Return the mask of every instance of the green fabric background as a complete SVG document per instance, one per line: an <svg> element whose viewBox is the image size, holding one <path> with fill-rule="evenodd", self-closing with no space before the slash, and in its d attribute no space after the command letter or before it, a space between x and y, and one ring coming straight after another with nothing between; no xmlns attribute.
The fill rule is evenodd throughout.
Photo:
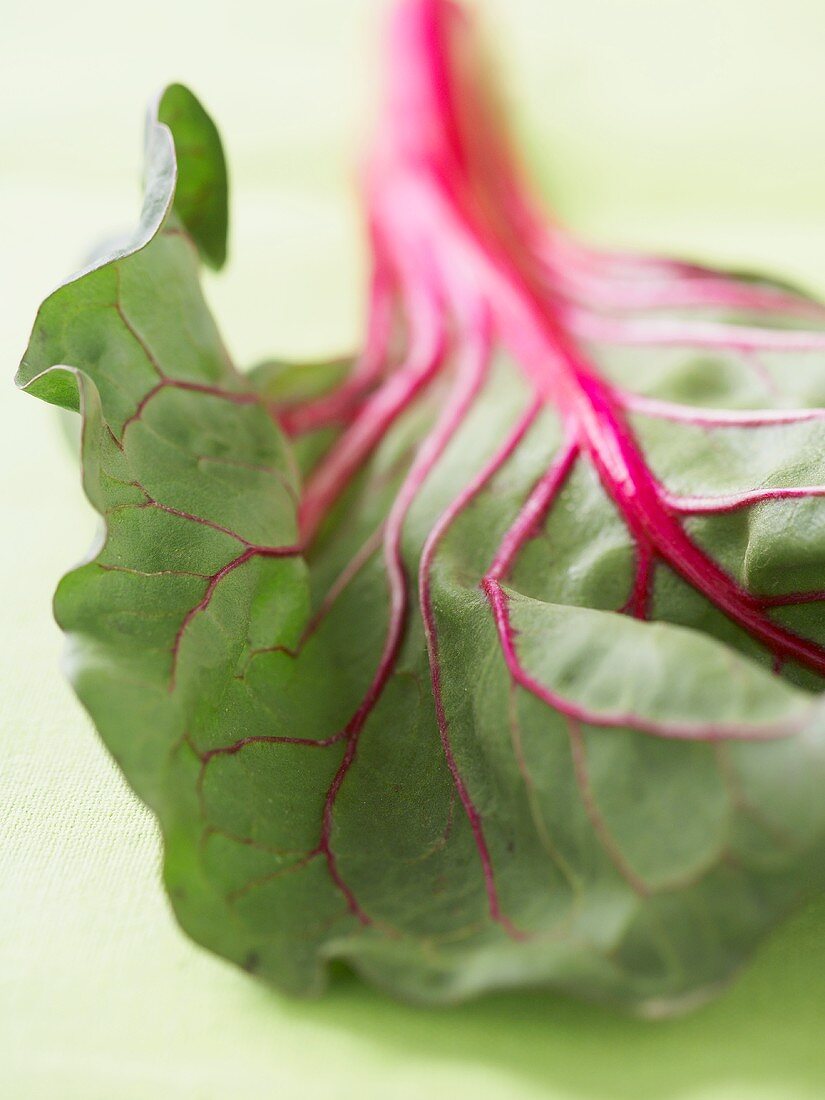
<svg viewBox="0 0 825 1100"><path fill-rule="evenodd" d="M224 4L148 0L131 8L95 0L78 5L7 0L2 9L0 88L0 340L7 383L0 397L2 658L0 676L0 1094L13 1100L112 1100L260 1098L404 1100L422 1096L512 1100L802 1100L825 1096L825 903L800 914L772 939L732 992L688 1019L651 1025L550 996L504 995L455 1010L429 1013L393 1004L347 980L318 1003L289 1003L193 946L178 933L160 891L156 832L108 760L59 671L61 640L50 616L49 596L60 574L83 556L96 528L53 412L11 390L11 377L39 299L76 264L97 235L131 224L136 214L142 104L167 79L187 80L212 109L226 138L234 184L231 269L208 285L231 346L242 362L268 353L313 354L343 348L355 341L364 275L354 181L355 155L373 102L375 37L382 0L237 0ZM510 103L544 194L571 223L600 240L644 245L721 261L766 266L825 291L825 3L810 0L478 0Z"/></svg>

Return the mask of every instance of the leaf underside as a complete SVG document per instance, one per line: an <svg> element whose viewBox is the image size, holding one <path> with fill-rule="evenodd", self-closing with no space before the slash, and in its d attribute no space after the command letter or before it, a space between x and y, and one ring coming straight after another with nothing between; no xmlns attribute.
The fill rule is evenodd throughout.
<svg viewBox="0 0 825 1100"><path fill-rule="evenodd" d="M222 265L226 251L227 174L215 126L187 89L171 85L148 120L145 207L132 241L57 289L42 305L17 380L42 399L81 411L83 486L106 526L100 550L59 584L54 609L69 642L71 676L104 741L164 831L166 885L180 923L197 941L294 994L319 992L334 958L394 995L429 1003L461 999L498 986L548 985L655 1014L695 1004L734 974L770 926L822 887L825 870L825 717L820 699L825 671L825 308L786 286L657 258L592 251L539 221L526 199L472 69L455 61L467 18L448 0L410 0L400 5L391 42L400 82L366 184L376 261L364 351L355 363L271 364L245 375L233 367L199 288L199 264Z"/></svg>

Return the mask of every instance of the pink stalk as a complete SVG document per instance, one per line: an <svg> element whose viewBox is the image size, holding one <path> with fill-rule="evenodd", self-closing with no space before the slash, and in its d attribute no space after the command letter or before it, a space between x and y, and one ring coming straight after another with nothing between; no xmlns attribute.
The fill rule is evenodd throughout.
<svg viewBox="0 0 825 1100"><path fill-rule="evenodd" d="M434 100L437 113L448 99L456 114L441 111L443 130L451 155L468 168L467 144L472 143L476 180L489 190L488 204L505 211L515 235L527 244L553 285L559 283L584 297L583 304L612 309L711 308L761 312L767 310L798 318L825 319L825 307L795 292L760 284L679 260L616 251L604 253L581 244L558 226L546 224L528 195L503 131L494 124L493 111L483 84L465 87L451 47L450 37L466 36L468 19L456 5L446 6L429 16L425 44L430 53L433 78L425 88L417 73L398 75L394 83L396 120L407 115L416 94ZM398 20L402 34L417 35L414 13L405 25L403 13ZM420 137L419 133L408 139L412 147Z"/></svg>
<svg viewBox="0 0 825 1100"><path fill-rule="evenodd" d="M488 210L489 186L473 177L472 147L463 143L453 81L448 78L448 34L455 22L455 7L447 0L411 0L402 6L395 30L402 86L390 100L401 103L408 114L388 137L379 162L385 192L416 177L423 197L429 187L434 199L428 207L420 198L417 209L422 218L429 214L431 221L420 228L441 246L434 259L441 273L459 260L465 270L474 258L473 282L486 296L501 333L546 398L556 400L567 423L575 426L576 434L635 537L646 541L660 558L772 652L825 674L825 650L769 620L757 599L745 591L690 539L669 508L622 413L620 400L581 353L566 327L568 316L543 294L534 261ZM733 338L738 347L776 335L792 346L825 342L825 335L736 329Z"/></svg>

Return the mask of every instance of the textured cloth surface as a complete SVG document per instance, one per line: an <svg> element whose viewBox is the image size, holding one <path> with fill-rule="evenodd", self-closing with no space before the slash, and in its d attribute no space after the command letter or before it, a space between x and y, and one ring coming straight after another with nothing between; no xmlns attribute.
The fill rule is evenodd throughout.
<svg viewBox="0 0 825 1100"><path fill-rule="evenodd" d="M316 1003L292 1004L192 945L177 931L160 889L158 840L151 819L132 798L60 674L61 640L50 614L49 598L61 573L84 555L96 529L57 415L9 386L36 304L101 235L134 219L141 105L166 79L185 79L204 97L227 138L233 181L233 267L209 289L241 363L271 352L313 355L354 341L363 264L350 180L359 119L367 116L373 74L363 62L381 0L276 0L211 6L153 1L118 11L98 0L80 6L7 2L3 15L0 182L3 263L0 341L6 382L0 391L0 587L0 1094L12 1100L219 1100L241 1098L405 1100L424 1095L492 1100L808 1100L825 1095L825 903L801 913L765 946L756 962L726 996L686 1020L650 1025L546 995L505 995L450 1011L426 1012L392 1004L350 980ZM740 263L771 265L825 289L825 98L819 54L825 26L822 0L749 3L745 0L581 0L484 0L514 105L548 192L581 228L603 236Z"/></svg>

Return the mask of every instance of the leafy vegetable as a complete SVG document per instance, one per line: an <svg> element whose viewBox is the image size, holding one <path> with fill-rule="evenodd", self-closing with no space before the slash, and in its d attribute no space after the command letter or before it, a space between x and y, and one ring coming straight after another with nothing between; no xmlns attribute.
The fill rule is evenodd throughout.
<svg viewBox="0 0 825 1100"><path fill-rule="evenodd" d="M77 691L136 792L157 814L165 840L165 877L178 920L196 940L295 994L321 990L330 959L343 960L389 993L430 1003L506 985L546 984L653 1013L695 1004L729 978L780 916L822 887L825 873L825 616L825 369L825 309L787 286L658 258L594 251L540 220L527 197L472 60L465 14L448 0L405 0L392 23L389 103L365 183L375 260L365 347L354 364L267 365L245 376L232 366L198 287L199 260L219 266L225 257L227 175L215 127L187 89L170 86L149 121L144 211L134 239L61 287L41 306L18 381L42 399L83 412L83 484L106 525L101 548L61 582L55 602Z"/></svg>

